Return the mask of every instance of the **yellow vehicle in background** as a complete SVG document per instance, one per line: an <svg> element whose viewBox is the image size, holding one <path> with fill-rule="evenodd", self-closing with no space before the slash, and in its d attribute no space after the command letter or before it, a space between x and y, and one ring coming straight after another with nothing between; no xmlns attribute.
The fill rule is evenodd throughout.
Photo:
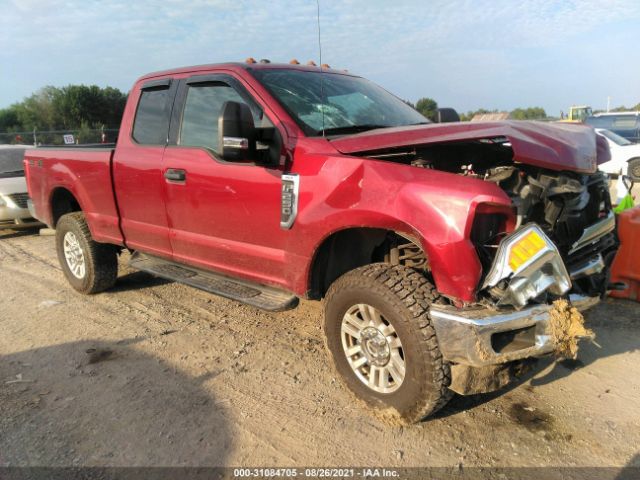
<svg viewBox="0 0 640 480"><path fill-rule="evenodd" d="M561 117L560 122L575 123L583 123L586 118L592 116L593 114L592 108L589 106L583 105L581 106L571 106L567 115L562 114Z"/></svg>

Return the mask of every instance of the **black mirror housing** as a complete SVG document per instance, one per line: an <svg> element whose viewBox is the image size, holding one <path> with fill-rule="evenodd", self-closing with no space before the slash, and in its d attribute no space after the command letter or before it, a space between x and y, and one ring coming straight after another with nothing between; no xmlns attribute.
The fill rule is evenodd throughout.
<svg viewBox="0 0 640 480"><path fill-rule="evenodd" d="M281 153L283 145L282 138L277 128L275 127L256 128L257 133L256 138L257 142L256 145L258 160L261 163L272 166L278 166L281 162Z"/></svg>
<svg viewBox="0 0 640 480"><path fill-rule="evenodd" d="M232 101L228 101L223 104L218 120L219 148L223 159L232 161L251 160L255 159L256 155L256 131L251 110L246 104Z"/></svg>
<svg viewBox="0 0 640 480"><path fill-rule="evenodd" d="M436 123L443 123L460 122L460 118L458 114L455 109L451 108L438 108L436 114L436 120L435 118Z"/></svg>

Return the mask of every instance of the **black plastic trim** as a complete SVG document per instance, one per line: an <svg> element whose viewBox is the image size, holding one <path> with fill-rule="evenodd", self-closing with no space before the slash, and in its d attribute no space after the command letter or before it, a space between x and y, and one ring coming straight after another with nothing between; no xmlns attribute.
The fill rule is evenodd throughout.
<svg viewBox="0 0 640 480"><path fill-rule="evenodd" d="M148 81L143 84L141 88L141 90L147 90L162 87L170 88L173 79L171 78L163 78L165 79L154 80Z"/></svg>
<svg viewBox="0 0 640 480"><path fill-rule="evenodd" d="M190 77L186 80L186 84L188 85L204 83L220 83L220 84L233 86L235 89L235 85L231 85L231 82L235 81L234 77L228 74L219 73L213 74L197 75Z"/></svg>
<svg viewBox="0 0 640 480"><path fill-rule="evenodd" d="M167 146L177 146L181 127L182 114L186 100L186 95L188 90L185 79L182 79L176 82L176 93L172 104L171 113Z"/></svg>

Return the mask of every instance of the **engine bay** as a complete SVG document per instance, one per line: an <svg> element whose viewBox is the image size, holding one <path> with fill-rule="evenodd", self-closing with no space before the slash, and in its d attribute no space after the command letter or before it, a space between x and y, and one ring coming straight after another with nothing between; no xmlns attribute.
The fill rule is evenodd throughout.
<svg viewBox="0 0 640 480"><path fill-rule="evenodd" d="M394 162L415 167L437 170L495 183L511 198L516 219L514 228L507 228L507 223L496 214L476 215L472 236L485 273L493 261L500 242L510 231L531 223L538 224L558 248L568 269L577 268L583 263L599 255L607 265L613 260L618 243L614 232L608 233L575 251L574 247L587 228L597 223L610 214L611 208L607 176L600 172L585 174L569 171L555 171L515 162L511 144L505 136L488 139L397 148L366 154L368 158ZM572 292L594 296L603 294L607 286L607 279L604 273L595 273L574 280Z"/></svg>

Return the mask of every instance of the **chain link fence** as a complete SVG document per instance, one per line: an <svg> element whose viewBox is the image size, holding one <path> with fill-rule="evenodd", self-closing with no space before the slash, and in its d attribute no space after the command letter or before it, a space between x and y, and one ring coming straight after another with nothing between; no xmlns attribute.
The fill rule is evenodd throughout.
<svg viewBox="0 0 640 480"><path fill-rule="evenodd" d="M0 145L6 144L19 145L34 145L38 146L51 145L79 145L109 143L115 143L118 135L119 129L93 129L79 128L81 129L57 130L39 131L39 130L16 132L0 132Z"/></svg>

